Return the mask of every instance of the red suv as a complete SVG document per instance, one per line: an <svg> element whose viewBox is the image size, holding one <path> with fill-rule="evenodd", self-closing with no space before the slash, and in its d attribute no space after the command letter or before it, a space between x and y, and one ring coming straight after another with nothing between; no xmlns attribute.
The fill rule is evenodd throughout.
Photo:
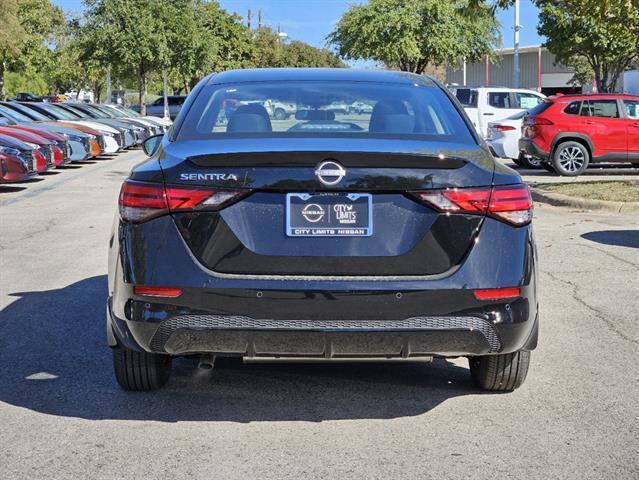
<svg viewBox="0 0 639 480"><path fill-rule="evenodd" d="M566 176L576 176L584 172L590 163L601 162L630 162L639 167L639 96L623 94L589 94L552 97L530 110L522 125L522 136L519 141L519 147L523 154L538 158L545 169Z"/></svg>

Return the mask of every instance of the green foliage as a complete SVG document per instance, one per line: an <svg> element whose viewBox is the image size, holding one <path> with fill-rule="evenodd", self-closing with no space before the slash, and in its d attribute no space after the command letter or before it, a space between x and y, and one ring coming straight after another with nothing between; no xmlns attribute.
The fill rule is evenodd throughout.
<svg viewBox="0 0 639 480"><path fill-rule="evenodd" d="M470 61L477 60L491 51L499 42L498 24L494 16L494 10L480 2L437 0L371 0L368 4L354 5L343 15L334 32L329 35L328 41L337 47L339 54L345 59L378 61L390 66L417 73L423 73L427 65L449 65L457 63L464 58Z"/></svg>
<svg viewBox="0 0 639 480"><path fill-rule="evenodd" d="M17 0L0 0L0 60L4 60L10 55L15 55L19 54L21 44L26 36L26 32L20 21L19 14L19 5Z"/></svg>
<svg viewBox="0 0 639 480"><path fill-rule="evenodd" d="M98 96L104 90L107 71L111 71L114 85L128 87L137 86L139 103L144 104L147 90L159 92L162 88L162 73L167 72L170 86L179 91L189 91L205 74L234 68L292 66L345 66L340 60L329 51L312 47L302 42L282 43L277 34L267 27L254 31L249 30L238 15L230 14L215 1L205 0L85 0L86 9L82 17L65 19L61 10L53 6L49 0L0 0L0 60L0 84L5 67L15 73L11 75L10 89L12 93L25 90L40 94L62 92L90 87Z"/></svg>
<svg viewBox="0 0 639 480"><path fill-rule="evenodd" d="M5 75L5 80L7 95L10 98L21 92L29 92L38 95L45 95L49 93L49 87L44 75L28 68L26 71L21 73L15 72L7 72Z"/></svg>
<svg viewBox="0 0 639 480"><path fill-rule="evenodd" d="M5 71L24 72L30 69L30 74L37 74L51 62L52 55L47 46L48 42L53 41L57 29L64 25L64 19L62 11L51 4L50 0L0 0L0 97L5 98Z"/></svg>
<svg viewBox="0 0 639 480"><path fill-rule="evenodd" d="M599 0L535 0L540 12L539 34L547 37L546 47L557 57L558 62L577 68L576 78L580 80L594 79L599 91L606 92L613 91L620 77L626 69L639 59L639 2L635 0L608 0L604 2Z"/></svg>

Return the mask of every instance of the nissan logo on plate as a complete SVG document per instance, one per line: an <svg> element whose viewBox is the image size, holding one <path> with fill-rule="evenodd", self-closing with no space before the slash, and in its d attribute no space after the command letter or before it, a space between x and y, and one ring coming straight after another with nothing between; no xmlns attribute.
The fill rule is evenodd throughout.
<svg viewBox="0 0 639 480"><path fill-rule="evenodd" d="M333 186L339 183L346 174L346 170L342 166L336 162L332 161L324 161L319 165L315 171L315 175L318 177L319 181L325 185Z"/></svg>

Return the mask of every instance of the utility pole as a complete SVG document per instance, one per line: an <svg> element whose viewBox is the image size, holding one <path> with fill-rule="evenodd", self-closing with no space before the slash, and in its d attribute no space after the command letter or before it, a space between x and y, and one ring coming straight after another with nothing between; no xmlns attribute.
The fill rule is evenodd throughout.
<svg viewBox="0 0 639 480"><path fill-rule="evenodd" d="M112 103L112 96L111 75L111 69L112 68L108 67L106 75L106 103L108 104Z"/></svg>
<svg viewBox="0 0 639 480"><path fill-rule="evenodd" d="M515 0L515 14L514 37L514 46L513 69L513 75L512 88L519 88L520 82L519 52L519 35L521 26L520 25L520 0Z"/></svg>
<svg viewBox="0 0 639 480"><path fill-rule="evenodd" d="M466 86L467 84L467 62L466 58L464 58L463 63L463 86Z"/></svg>
<svg viewBox="0 0 639 480"><path fill-rule="evenodd" d="M250 30L251 28L252 14L251 9L248 9L247 22L248 29Z"/></svg>
<svg viewBox="0 0 639 480"><path fill-rule="evenodd" d="M260 8L258 11L258 29L261 29L262 27L262 11Z"/></svg>
<svg viewBox="0 0 639 480"><path fill-rule="evenodd" d="M165 70L164 69L162 73L163 77L163 94L164 106L163 111L164 109L164 119L170 119L170 114L168 102L168 78L167 71Z"/></svg>

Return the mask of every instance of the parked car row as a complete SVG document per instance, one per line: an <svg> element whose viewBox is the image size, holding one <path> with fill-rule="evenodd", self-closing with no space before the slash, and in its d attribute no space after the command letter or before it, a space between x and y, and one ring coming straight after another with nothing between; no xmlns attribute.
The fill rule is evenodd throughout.
<svg viewBox="0 0 639 480"><path fill-rule="evenodd" d="M10 183L24 181L50 169L63 166L71 162L83 161L106 153L111 154L140 144L148 137L164 133L173 122L158 117L144 116L122 106L77 103L12 102L0 102L0 183Z"/></svg>

